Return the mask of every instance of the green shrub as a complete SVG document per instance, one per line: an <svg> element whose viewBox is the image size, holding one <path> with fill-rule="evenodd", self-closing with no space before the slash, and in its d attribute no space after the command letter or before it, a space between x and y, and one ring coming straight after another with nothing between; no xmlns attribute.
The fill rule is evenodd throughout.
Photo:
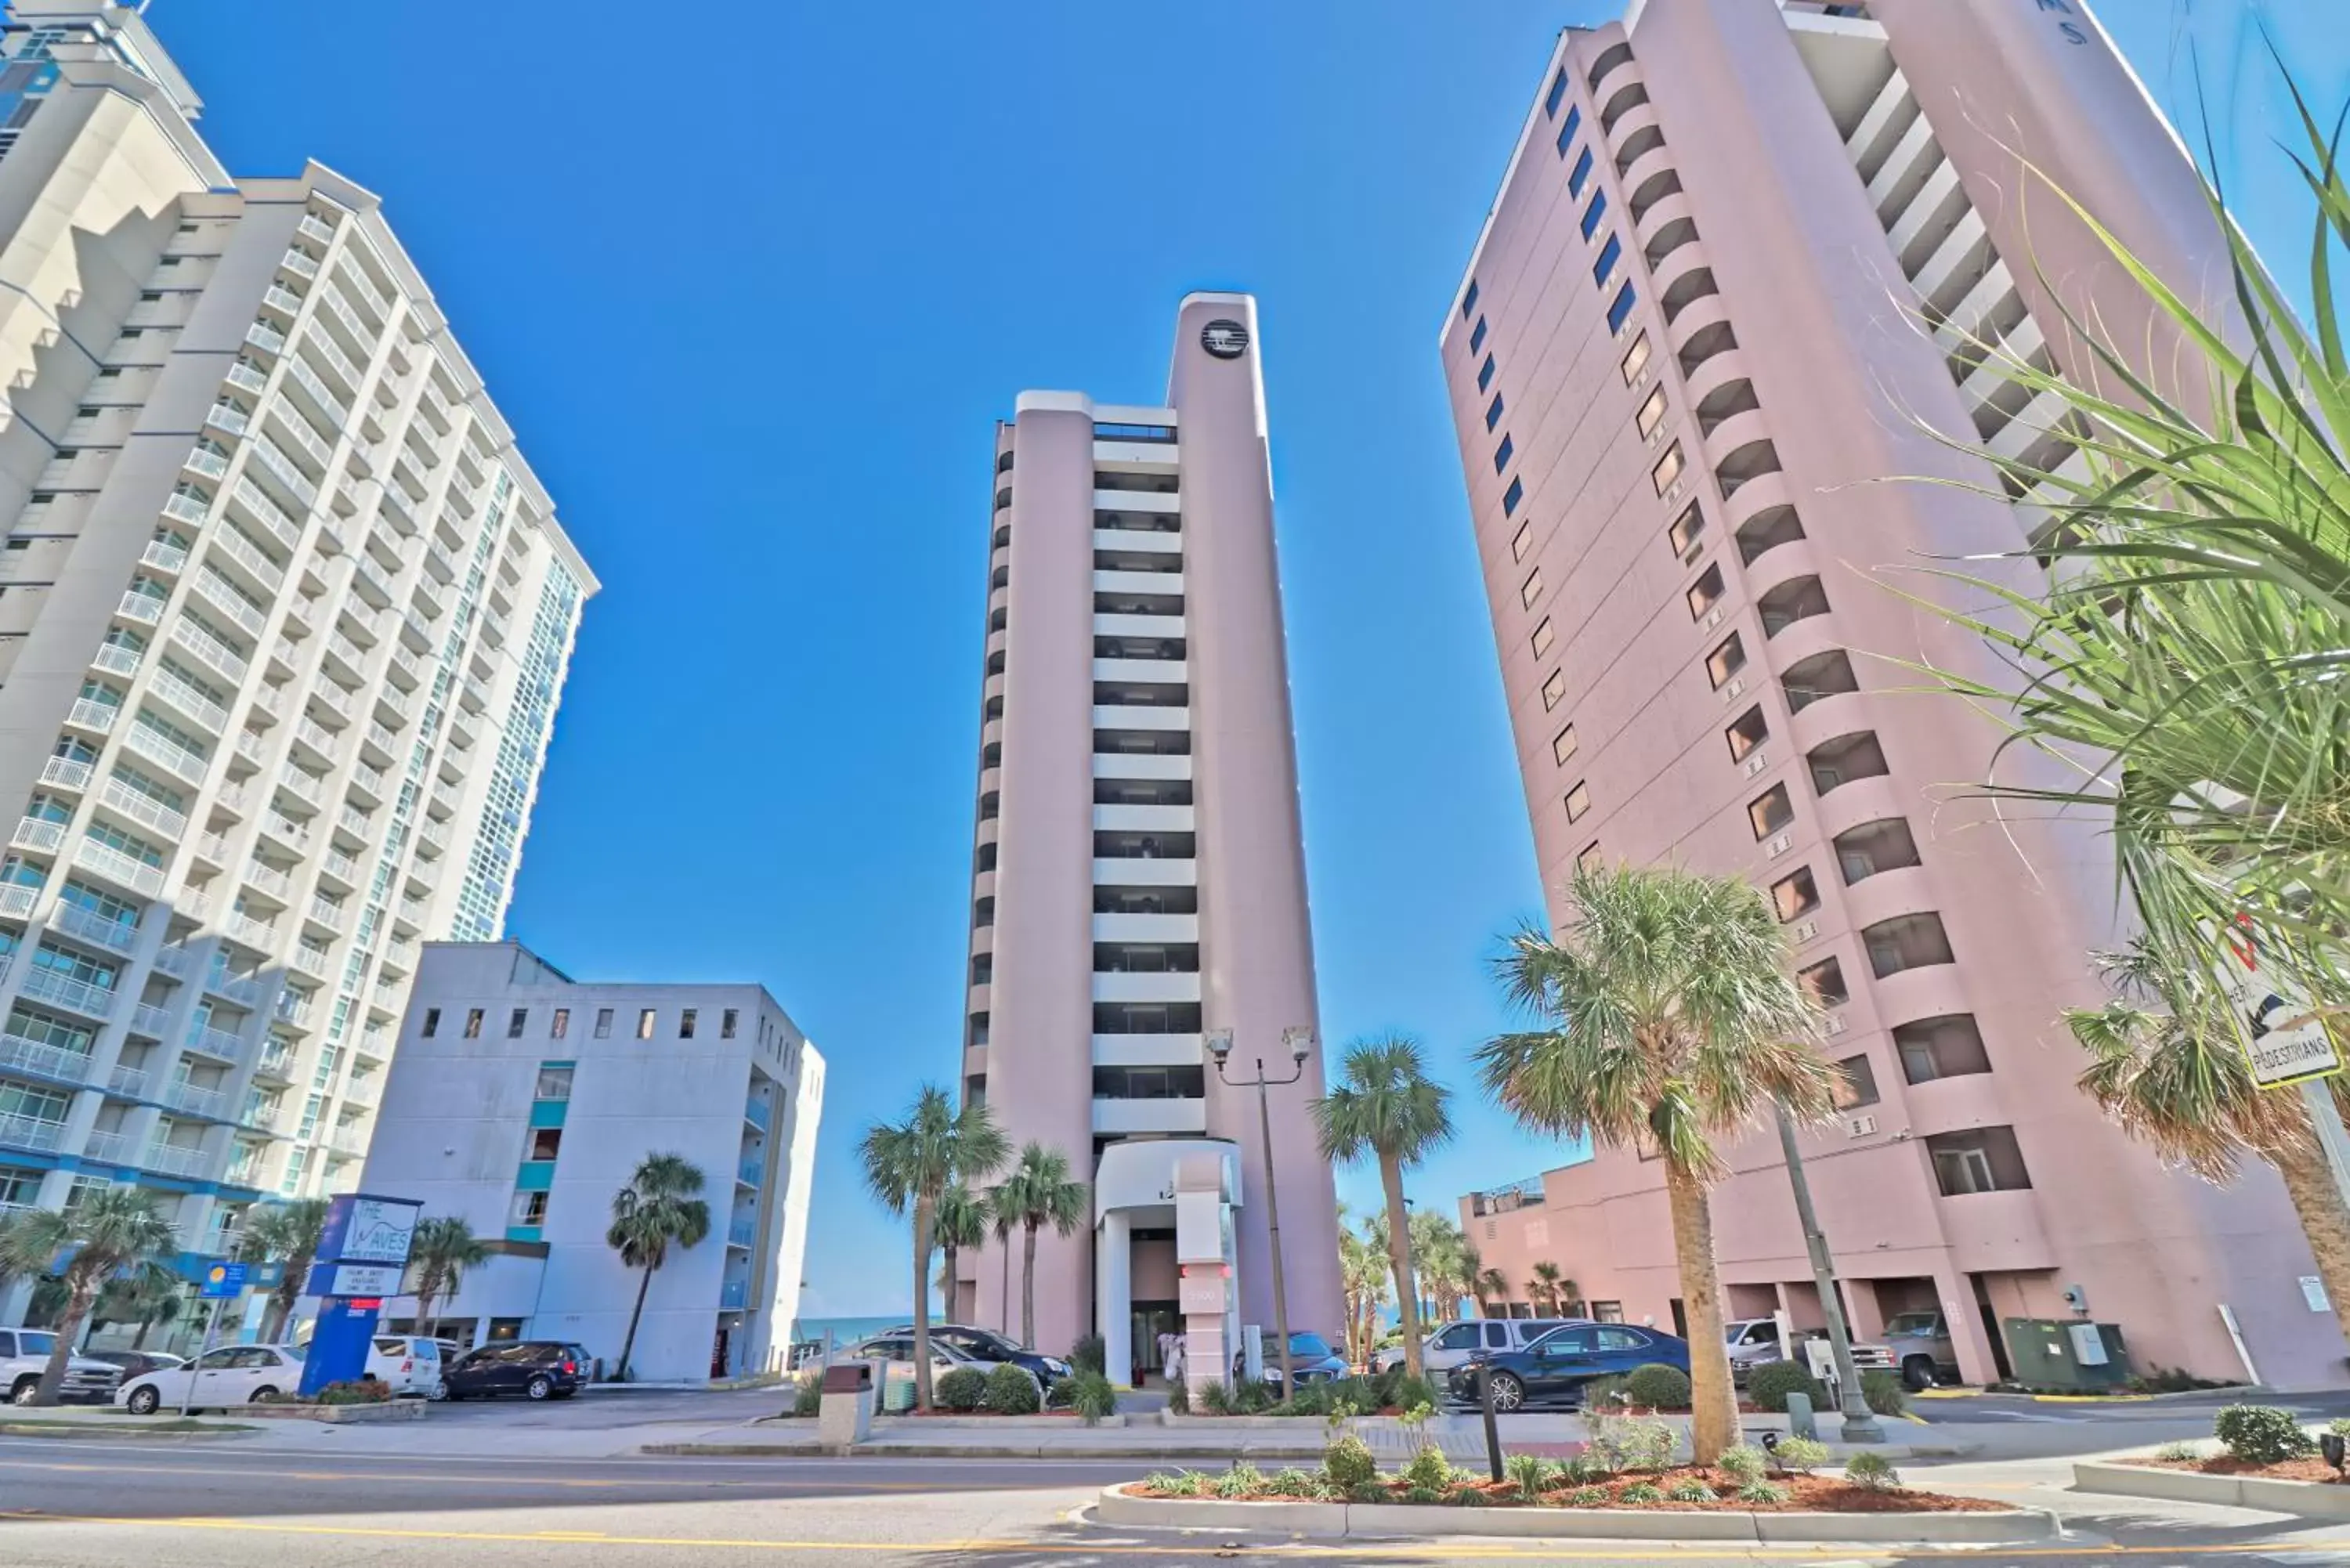
<svg viewBox="0 0 2350 1568"><path fill-rule="evenodd" d="M1668 1489L1666 1495L1669 1501L1679 1502L1705 1502L1717 1501L1718 1495L1712 1488L1701 1480L1691 1479L1677 1482Z"/></svg>
<svg viewBox="0 0 2350 1568"><path fill-rule="evenodd" d="M1886 1490L1898 1488L1901 1483L1898 1472L1892 1462L1880 1454L1864 1450L1851 1455L1846 1465L1846 1480L1866 1490Z"/></svg>
<svg viewBox="0 0 2350 1568"><path fill-rule="evenodd" d="M998 1366L987 1375L983 1404L987 1410L997 1415L1013 1416L1035 1414L1040 1408L1040 1397L1035 1378L1024 1369L1015 1365L1007 1363Z"/></svg>
<svg viewBox="0 0 2350 1568"><path fill-rule="evenodd" d="M1273 1474L1264 1483L1266 1491L1286 1497L1318 1499L1324 1492L1324 1484L1320 1478L1309 1472L1295 1468L1285 1468Z"/></svg>
<svg viewBox="0 0 2350 1568"><path fill-rule="evenodd" d="M1101 1335L1089 1334L1080 1336L1073 1345L1068 1359L1074 1370L1088 1370L1097 1374L1106 1374L1106 1342Z"/></svg>
<svg viewBox="0 0 2350 1568"><path fill-rule="evenodd" d="M1333 1406L1332 1393L1328 1385L1306 1385L1299 1386L1282 1408L1280 1413L1303 1417L1323 1417L1330 1415Z"/></svg>
<svg viewBox="0 0 2350 1568"><path fill-rule="evenodd" d="M1234 1388L1232 1401L1234 1413L1243 1415L1259 1415L1270 1412L1280 1400L1271 1383L1259 1381L1240 1384Z"/></svg>
<svg viewBox="0 0 2350 1568"><path fill-rule="evenodd" d="M1377 1480L1378 1470L1377 1458L1365 1441L1352 1434L1336 1437L1325 1449L1324 1470L1332 1486L1349 1491Z"/></svg>
<svg viewBox="0 0 2350 1568"><path fill-rule="evenodd" d="M1762 1480L1766 1472L1768 1465L1767 1456L1759 1449L1741 1443L1724 1450L1716 1462L1716 1468L1734 1480L1743 1485Z"/></svg>
<svg viewBox="0 0 2350 1568"><path fill-rule="evenodd" d="M1452 1475L1451 1464L1439 1448L1433 1444L1422 1444L1401 1471L1403 1478L1410 1487L1440 1490L1449 1487Z"/></svg>
<svg viewBox="0 0 2350 1568"><path fill-rule="evenodd" d="M1223 1382L1211 1379L1201 1387L1198 1397L1202 1412L1209 1415L1226 1415L1232 1413L1231 1391Z"/></svg>
<svg viewBox="0 0 2350 1568"><path fill-rule="evenodd" d="M1611 1472L1659 1470L1669 1467L1679 1446L1679 1431L1671 1423L1659 1418L1624 1416L1593 1415L1586 1417L1590 1438L1586 1450Z"/></svg>
<svg viewBox="0 0 2350 1568"><path fill-rule="evenodd" d="M1825 1443L1813 1439L1790 1437L1783 1439L1770 1450L1772 1459L1782 1471L1793 1473L1809 1473L1811 1469L1827 1463L1832 1454Z"/></svg>
<svg viewBox="0 0 2350 1568"><path fill-rule="evenodd" d="M1399 1366L1382 1372L1376 1373L1364 1380L1369 1392L1364 1407L1374 1412L1384 1409L1395 1404L1394 1393L1397 1383L1407 1375Z"/></svg>
<svg viewBox="0 0 2350 1568"><path fill-rule="evenodd" d="M1197 1497L1202 1490L1203 1479L1200 1474L1187 1470L1179 1470L1171 1473L1158 1473L1148 1478L1146 1484L1172 1497Z"/></svg>
<svg viewBox="0 0 2350 1568"><path fill-rule="evenodd" d="M1226 1472L1215 1478L1213 1488L1216 1497L1227 1500L1243 1499L1264 1490L1264 1477L1251 1462L1242 1460L1234 1463Z"/></svg>
<svg viewBox="0 0 2350 1568"><path fill-rule="evenodd" d="M1627 1376L1609 1376L1594 1379L1584 1385L1581 1394L1581 1408L1586 1413L1620 1413L1631 1401Z"/></svg>
<svg viewBox="0 0 2350 1568"><path fill-rule="evenodd" d="M1094 1426L1118 1410L1118 1401L1114 1386L1104 1374L1091 1371L1078 1371L1055 1386L1060 1397L1055 1402L1073 1409L1087 1427Z"/></svg>
<svg viewBox="0 0 2350 1568"><path fill-rule="evenodd" d="M1586 1451L1565 1459L1560 1466L1562 1480L1568 1484L1586 1485L1606 1480L1612 1472L1607 1463L1596 1455Z"/></svg>
<svg viewBox="0 0 2350 1568"><path fill-rule="evenodd" d="M2201 1456L2199 1447L2194 1441L2173 1441L2162 1444L2155 1451L2155 1459L2168 1461L2196 1461ZM2336 1426L2344 1424L2337 1421Z"/></svg>
<svg viewBox="0 0 2350 1568"><path fill-rule="evenodd" d="M2291 1412L2278 1407L2240 1404L2225 1407L2216 1416L2214 1431L2233 1456L2249 1464L2264 1465L2304 1456L2315 1450L2315 1446Z"/></svg>
<svg viewBox="0 0 2350 1568"><path fill-rule="evenodd" d="M315 1403L320 1406L338 1406L385 1403L390 1398L390 1386L371 1378L331 1382L320 1389Z"/></svg>
<svg viewBox="0 0 2350 1568"><path fill-rule="evenodd" d="M1456 1482L1454 1490L1451 1492L1449 1501L1456 1506L1470 1508L1479 1508L1489 1506L1491 1500L1485 1492L1472 1482Z"/></svg>
<svg viewBox="0 0 2350 1568"><path fill-rule="evenodd" d="M1785 1502L1790 1495L1789 1488L1762 1480L1757 1480L1742 1484L1735 1494L1737 1501L1750 1504L1777 1504Z"/></svg>
<svg viewBox="0 0 2350 1568"><path fill-rule="evenodd" d="M1606 1507L1611 1503L1610 1493L1603 1487L1585 1485L1573 1488L1565 1494L1564 1500L1567 1505L1575 1507Z"/></svg>
<svg viewBox="0 0 2350 1568"><path fill-rule="evenodd" d="M1899 1416L1907 1412L1909 1403L1908 1391L1898 1374L1883 1368L1871 1368L1860 1372L1861 1391L1866 1407L1874 1413L1882 1416Z"/></svg>
<svg viewBox="0 0 2350 1568"><path fill-rule="evenodd" d="M938 1406L951 1411L968 1412L980 1410L986 1402L990 1386L990 1374L974 1367L958 1367L940 1376L934 1390L934 1399Z"/></svg>
<svg viewBox="0 0 2350 1568"><path fill-rule="evenodd" d="M1553 1471L1549 1463L1540 1456L1519 1454L1510 1456L1506 1462L1506 1472L1518 1488L1521 1497L1527 1501L1534 1501L1544 1490Z"/></svg>
<svg viewBox="0 0 2350 1568"><path fill-rule="evenodd" d="M1392 1375L1393 1379L1380 1407L1390 1405L1400 1410L1409 1410L1416 1407L1426 1406L1432 1410L1441 1406L1443 1397L1434 1381L1424 1376L1418 1378L1399 1371Z"/></svg>
<svg viewBox="0 0 2350 1568"><path fill-rule="evenodd" d="M1373 1480L1347 1489L1344 1494L1349 1501L1358 1503L1383 1503L1392 1501L1389 1490L1382 1482Z"/></svg>
<svg viewBox="0 0 2350 1568"><path fill-rule="evenodd" d="M1690 1407L1691 1381L1688 1375L1678 1368L1661 1364L1648 1364L1636 1368L1624 1381L1628 1402L1633 1406L1659 1410L1682 1410Z"/></svg>
<svg viewBox="0 0 2350 1568"><path fill-rule="evenodd" d="M1637 1482L1624 1488L1617 1495L1617 1500L1626 1504L1653 1503L1664 1501L1666 1495L1660 1488L1650 1482Z"/></svg>
<svg viewBox="0 0 2350 1568"><path fill-rule="evenodd" d="M1826 1398L1825 1388L1802 1364L1787 1361L1766 1363L1754 1368L1749 1376L1748 1396L1760 1409L1783 1413L1787 1409L1787 1397L1792 1392L1806 1393L1815 1409L1825 1407Z"/></svg>
<svg viewBox="0 0 2350 1568"><path fill-rule="evenodd" d="M1167 1408L1170 1413L1180 1416L1191 1414L1191 1407L1189 1386L1187 1381L1179 1379L1169 1386Z"/></svg>
<svg viewBox="0 0 2350 1568"><path fill-rule="evenodd" d="M790 1415L801 1417L815 1417L820 1413L822 1391L822 1373L820 1369L798 1377Z"/></svg>

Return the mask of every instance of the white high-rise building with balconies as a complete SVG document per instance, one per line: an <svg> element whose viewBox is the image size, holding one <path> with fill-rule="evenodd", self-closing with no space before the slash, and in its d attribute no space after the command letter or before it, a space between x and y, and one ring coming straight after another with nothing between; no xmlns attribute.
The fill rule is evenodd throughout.
<svg viewBox="0 0 2350 1568"><path fill-rule="evenodd" d="M355 1179L421 941L498 936L581 605L596 586L372 194L315 163L290 179L233 180L192 128L201 106L132 9L85 0L18 0L0 44L0 368L8 389L0 418L0 1205L64 1205L83 1184L134 1181L161 1192L190 1254L220 1253L250 1201L345 1188Z"/></svg>

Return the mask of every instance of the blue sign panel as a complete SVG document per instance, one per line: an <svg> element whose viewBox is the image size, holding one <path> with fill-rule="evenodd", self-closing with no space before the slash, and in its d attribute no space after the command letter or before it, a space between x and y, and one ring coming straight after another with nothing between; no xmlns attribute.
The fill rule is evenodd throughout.
<svg viewBox="0 0 2350 1568"><path fill-rule="evenodd" d="M234 1299L243 1293L248 1282L249 1266L244 1262L213 1262L205 1269L199 1282L198 1299L208 1300Z"/></svg>
<svg viewBox="0 0 2350 1568"><path fill-rule="evenodd" d="M319 1262L405 1265L421 1210L421 1201L361 1194L346 1194L332 1198L316 1257Z"/></svg>

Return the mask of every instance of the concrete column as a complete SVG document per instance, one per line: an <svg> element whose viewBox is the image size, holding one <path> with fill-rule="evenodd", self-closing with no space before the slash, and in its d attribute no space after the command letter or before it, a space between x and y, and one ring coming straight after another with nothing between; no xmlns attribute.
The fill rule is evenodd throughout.
<svg viewBox="0 0 2350 1568"><path fill-rule="evenodd" d="M1997 1362L1973 1298L1971 1285L1964 1275L1952 1271L1939 1271L1934 1276L1938 1297L1950 1333L1962 1382L1985 1386L1998 1380Z"/></svg>
<svg viewBox="0 0 2350 1568"><path fill-rule="evenodd" d="M1105 1343L1105 1367L1113 1384L1125 1387L1133 1367L1131 1332L1131 1223L1126 1212L1111 1211L1101 1220L1095 1252L1097 1330Z"/></svg>

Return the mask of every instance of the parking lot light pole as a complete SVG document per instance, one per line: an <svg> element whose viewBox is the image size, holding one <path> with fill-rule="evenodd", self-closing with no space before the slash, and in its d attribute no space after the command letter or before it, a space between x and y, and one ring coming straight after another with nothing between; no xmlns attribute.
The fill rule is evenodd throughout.
<svg viewBox="0 0 2350 1568"><path fill-rule="evenodd" d="M1254 1058L1255 1075L1251 1080L1235 1080L1226 1071L1234 1036L1230 1029L1208 1033L1207 1040L1219 1078L1232 1087L1255 1087L1259 1103L1261 1141L1270 1249L1275 1324L1284 1402L1294 1398L1295 1391L1291 1355L1269 1116L1268 1087L1300 1082L1314 1041L1311 1030L1294 1026L1284 1031L1284 1042L1291 1047L1294 1067L1288 1077L1268 1077L1262 1058Z"/></svg>
<svg viewBox="0 0 2350 1568"><path fill-rule="evenodd" d="M1838 1382L1843 1420L1841 1438L1846 1443L1884 1443L1884 1428L1866 1403L1852 1353L1850 1339L1835 1280L1832 1256L1817 1220L1799 1148L1794 1119L1783 1102L1774 1101L1777 1124L1794 1199L1827 1328Z"/></svg>

